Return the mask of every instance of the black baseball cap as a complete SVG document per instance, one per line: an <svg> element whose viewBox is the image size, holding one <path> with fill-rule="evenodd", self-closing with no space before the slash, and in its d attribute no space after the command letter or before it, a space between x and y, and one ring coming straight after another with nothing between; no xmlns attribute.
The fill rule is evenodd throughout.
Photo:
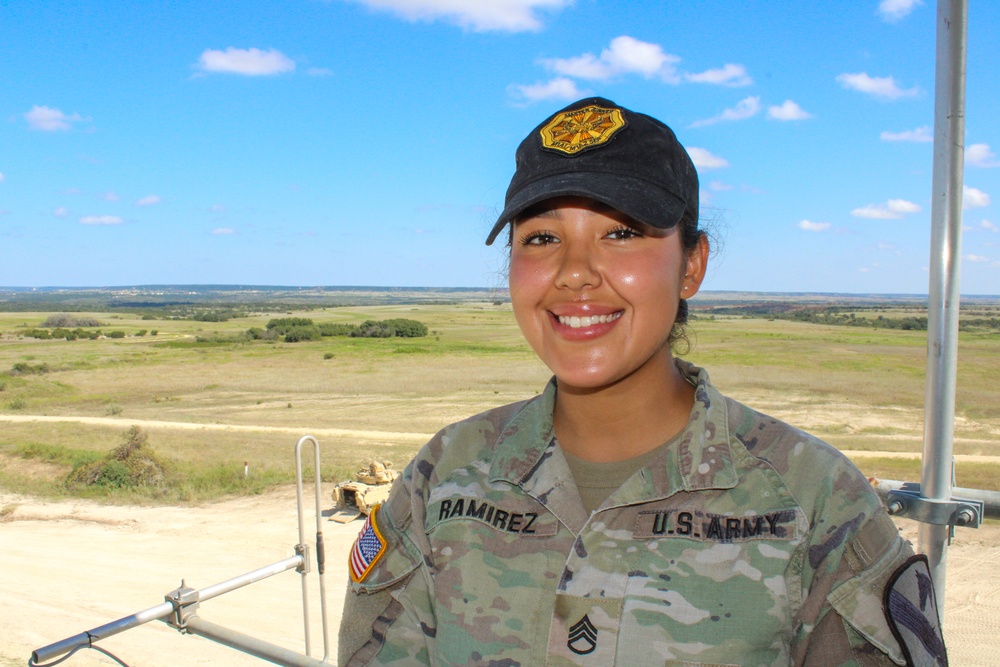
<svg viewBox="0 0 1000 667"><path fill-rule="evenodd" d="M532 131L520 144L516 153L516 170L506 193L504 209L485 242L490 246L502 229L529 207L550 198L564 196L583 196L605 204L639 222L666 230L676 225L687 209L698 215L699 189L697 172L690 157L669 127L655 118L623 108L604 98L594 97L577 101L552 115Z"/></svg>

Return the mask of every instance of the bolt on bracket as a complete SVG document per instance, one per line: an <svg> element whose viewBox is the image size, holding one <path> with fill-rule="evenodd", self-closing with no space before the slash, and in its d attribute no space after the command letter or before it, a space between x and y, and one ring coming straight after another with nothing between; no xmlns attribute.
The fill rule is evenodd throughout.
<svg viewBox="0 0 1000 667"><path fill-rule="evenodd" d="M939 500L923 497L918 490L903 488L890 491L886 504L890 515L903 517L929 524L978 528L981 524L984 513L984 501L952 497L948 500Z"/></svg>
<svg viewBox="0 0 1000 667"><path fill-rule="evenodd" d="M196 615L199 605L199 591L186 586L184 579L179 587L164 596L164 600L172 604L174 608L173 612L162 620L171 626L183 632L186 627L189 618Z"/></svg>

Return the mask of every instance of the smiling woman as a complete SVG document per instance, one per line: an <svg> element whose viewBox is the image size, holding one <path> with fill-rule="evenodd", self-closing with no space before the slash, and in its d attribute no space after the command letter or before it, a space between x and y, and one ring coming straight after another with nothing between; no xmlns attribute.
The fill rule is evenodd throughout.
<svg viewBox="0 0 1000 667"><path fill-rule="evenodd" d="M339 649L343 665L945 665L947 661L926 561L911 553L861 472L829 445L718 393L703 370L672 356L671 341L705 275L709 251L706 236L698 230L698 177L690 158L667 125L598 97L572 104L544 121L521 143L504 210L487 239L489 244L510 224L510 292L516 319L525 338L554 376L540 397L495 409L445 428L426 445L398 479L386 503L373 511L354 544Z"/></svg>

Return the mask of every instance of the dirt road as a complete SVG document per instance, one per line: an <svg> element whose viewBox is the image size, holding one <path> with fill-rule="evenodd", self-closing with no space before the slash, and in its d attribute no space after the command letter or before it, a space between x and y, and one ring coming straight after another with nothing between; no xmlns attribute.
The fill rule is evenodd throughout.
<svg viewBox="0 0 1000 667"><path fill-rule="evenodd" d="M87 501L46 502L0 493L0 628L0 666L24 665L32 650L155 605L184 578L190 587L201 588L291 556L298 540L294 487L254 497L235 499L199 507L138 507L106 506ZM995 666L1000 642L1000 526L990 525L978 531L962 531L950 551L945 627L953 666ZM300 575L290 571L203 604L199 616L300 652L304 649ZM201 638L181 635L161 622L153 622L100 642L132 666L221 665L256 667L265 663ZM335 643L346 576L346 555L360 524L322 521L327 547L326 589L330 612L331 642ZM313 655L322 655L317 576L311 573L312 631ZM95 651L82 651L65 664L71 667L113 664ZM904 534L915 536L915 526L905 521ZM310 537L315 527L312 518L305 527Z"/></svg>

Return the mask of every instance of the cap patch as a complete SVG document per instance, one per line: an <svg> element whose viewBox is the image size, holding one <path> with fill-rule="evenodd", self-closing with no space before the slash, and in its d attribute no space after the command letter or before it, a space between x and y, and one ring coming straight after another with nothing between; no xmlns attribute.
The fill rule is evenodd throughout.
<svg viewBox="0 0 1000 667"><path fill-rule="evenodd" d="M376 506L371 512L355 541L349 557L349 568L351 576L354 582L361 583L374 567L386 550L387 544L378 527L376 516L380 506Z"/></svg>
<svg viewBox="0 0 1000 667"><path fill-rule="evenodd" d="M604 108L593 104L582 108L558 114L540 130L543 148L564 153L571 156L606 143L620 130L627 125L621 110L616 108Z"/></svg>

